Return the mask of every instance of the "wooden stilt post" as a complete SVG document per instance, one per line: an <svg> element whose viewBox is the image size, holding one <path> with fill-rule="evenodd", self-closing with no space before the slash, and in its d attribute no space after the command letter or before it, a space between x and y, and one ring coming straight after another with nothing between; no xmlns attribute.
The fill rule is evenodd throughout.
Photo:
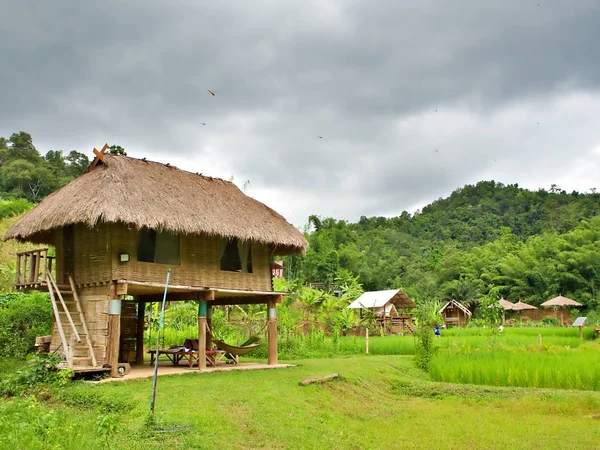
<svg viewBox="0 0 600 450"><path fill-rule="evenodd" d="M198 370L202 371L206 369L206 339L207 317L206 319L207 311L207 304L206 300L200 300L198 307Z"/></svg>
<svg viewBox="0 0 600 450"><path fill-rule="evenodd" d="M277 340L277 327L276 304L275 299L269 299L267 303L268 313L268 320L267 324L268 330L268 365L277 365L278 361Z"/></svg>
<svg viewBox="0 0 600 450"><path fill-rule="evenodd" d="M368 325L365 329L365 348L366 354L369 354L369 332Z"/></svg>
<svg viewBox="0 0 600 450"><path fill-rule="evenodd" d="M143 365L144 361L144 336L145 314L145 302L138 302L137 320L136 335L136 365Z"/></svg>
<svg viewBox="0 0 600 450"><path fill-rule="evenodd" d="M121 300L117 299L109 300L108 313L108 341L110 352L107 356L108 363L111 367L110 376L114 378L119 376L118 366L120 335L121 304Z"/></svg>
<svg viewBox="0 0 600 450"><path fill-rule="evenodd" d="M206 315L207 320L206 347L211 349L212 345L212 305L209 303L207 307L207 317Z"/></svg>

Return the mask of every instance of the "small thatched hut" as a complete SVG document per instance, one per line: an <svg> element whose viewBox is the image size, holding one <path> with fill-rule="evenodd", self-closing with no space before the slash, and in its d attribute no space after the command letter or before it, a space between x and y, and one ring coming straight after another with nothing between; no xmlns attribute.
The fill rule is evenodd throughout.
<svg viewBox="0 0 600 450"><path fill-rule="evenodd" d="M452 299L445 304L438 312L443 316L444 322L446 326L464 326L468 321L472 315L471 311L461 303L454 299Z"/></svg>
<svg viewBox="0 0 600 450"><path fill-rule="evenodd" d="M269 304L269 363L276 363L275 304L281 300L281 293L273 292L270 263L273 255L297 254L305 252L307 243L302 234L275 211L246 195L230 182L184 171L169 165L124 156L100 155L88 171L48 197L14 224L3 237L55 247L57 255L51 256L45 247L18 255L16 289L48 289L54 298L55 320L51 349L62 351L72 367L88 364L97 367L106 363L115 368L118 362L143 362L143 314L145 302L162 301L168 267L171 271L167 300L196 300L200 302L199 323L210 313L209 305L264 303ZM60 312L61 296L71 313ZM200 342L205 339L205 327L199 327ZM203 367L205 355L199 354L199 367Z"/></svg>

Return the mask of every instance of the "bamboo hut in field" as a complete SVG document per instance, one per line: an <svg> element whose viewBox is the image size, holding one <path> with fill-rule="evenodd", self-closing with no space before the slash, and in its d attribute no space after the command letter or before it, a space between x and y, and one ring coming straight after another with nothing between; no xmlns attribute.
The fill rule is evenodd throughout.
<svg viewBox="0 0 600 450"><path fill-rule="evenodd" d="M184 171L170 165L123 156L109 155L96 151L98 157L86 172L48 197L27 213L9 229L4 238L33 243L44 246L18 255L15 289L50 290L55 313L51 349L65 356L67 365L73 368L110 366L113 374L119 362L142 363L144 358L143 339L144 304L162 300L168 267L172 269L167 301L194 300L199 303L199 369L205 366L204 350L211 342L204 323L210 320L210 307L214 305L250 304L268 304L269 364L277 363L276 334L276 303L280 302L282 293L273 291L270 264L273 255L303 254L308 245L302 234L275 211L246 195L230 182ZM47 249L55 246L57 256L52 256Z"/></svg>
<svg viewBox="0 0 600 450"><path fill-rule="evenodd" d="M412 322L413 316L410 310L416 306L415 302L405 293L399 289L391 290L373 291L365 292L348 306L349 309L365 309L371 311L375 316L377 323L383 328L392 332L412 332L414 328Z"/></svg>
<svg viewBox="0 0 600 450"><path fill-rule="evenodd" d="M471 311L461 303L454 299L452 299L445 304L438 312L443 316L444 322L446 326L464 326L468 321L472 315Z"/></svg>

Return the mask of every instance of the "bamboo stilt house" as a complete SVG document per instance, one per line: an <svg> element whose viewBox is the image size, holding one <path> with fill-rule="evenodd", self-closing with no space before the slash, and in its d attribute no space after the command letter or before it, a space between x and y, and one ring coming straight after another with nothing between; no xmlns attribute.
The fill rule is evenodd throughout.
<svg viewBox="0 0 600 450"><path fill-rule="evenodd" d="M375 319L381 327L394 333L399 332L407 332L412 333L413 329L413 317L411 310L416 307L415 303L406 293L399 289L394 290L370 291L364 293L350 304L347 308L352 309L369 310L375 315Z"/></svg>
<svg viewBox="0 0 600 450"><path fill-rule="evenodd" d="M303 254L308 246L304 236L278 213L246 195L230 182L184 171L170 165L95 151L98 157L86 172L48 197L27 213L10 228L4 238L35 243L44 247L17 255L16 289L50 290L55 315L51 348L64 355L68 365L75 367L110 365L113 374L118 362L143 363L143 314L145 302L162 301L167 270L172 269L167 300L195 300L199 302L199 324L210 319L210 306L265 303L269 305L269 363L277 362L275 306L283 293L273 292L270 263L273 255ZM205 326L199 325L199 339L211 343ZM56 256L49 255L48 247L56 247ZM200 368L205 358L199 355Z"/></svg>

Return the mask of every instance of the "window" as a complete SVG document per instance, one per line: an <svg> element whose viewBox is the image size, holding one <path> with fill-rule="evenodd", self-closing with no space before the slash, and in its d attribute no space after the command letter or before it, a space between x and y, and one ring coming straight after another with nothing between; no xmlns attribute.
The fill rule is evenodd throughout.
<svg viewBox="0 0 600 450"><path fill-rule="evenodd" d="M219 244L220 258L220 269L226 271L230 271L248 273L253 273L252 256L252 250L250 242L241 242L236 239L231 240L220 240Z"/></svg>
<svg viewBox="0 0 600 450"><path fill-rule="evenodd" d="M179 235L166 232L157 232L154 230L138 230L138 237L137 260L143 262L150 262L162 264L167 264L180 265L180 242Z"/></svg>

